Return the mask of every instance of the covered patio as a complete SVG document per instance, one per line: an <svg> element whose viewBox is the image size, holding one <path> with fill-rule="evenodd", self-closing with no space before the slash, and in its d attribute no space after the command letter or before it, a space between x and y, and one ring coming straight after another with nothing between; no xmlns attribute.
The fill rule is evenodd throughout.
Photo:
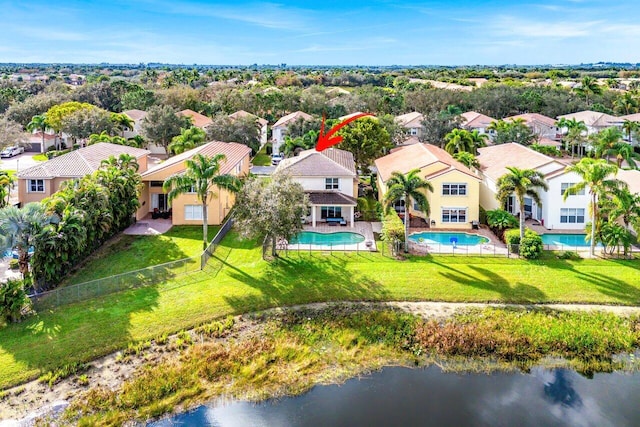
<svg viewBox="0 0 640 427"><path fill-rule="evenodd" d="M355 209L357 205L357 199L339 192L331 191L313 191L307 192L311 205L311 209L310 218L306 219L311 223L311 227L316 227L319 223L324 225L333 226L345 226L354 227L355 215Z"/></svg>

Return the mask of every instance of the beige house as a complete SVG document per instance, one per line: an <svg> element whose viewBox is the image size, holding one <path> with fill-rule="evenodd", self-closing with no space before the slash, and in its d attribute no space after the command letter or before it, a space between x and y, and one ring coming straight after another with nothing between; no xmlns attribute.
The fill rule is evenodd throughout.
<svg viewBox="0 0 640 427"><path fill-rule="evenodd" d="M570 120L574 119L578 122L582 121L586 125L588 134L590 135L601 131L609 127L621 127L624 121L625 120L605 113L588 110L578 112L559 116L556 118L559 120L563 118Z"/></svg>
<svg viewBox="0 0 640 427"><path fill-rule="evenodd" d="M188 193L181 195L169 202L167 194L163 189L164 181L172 175L183 173L186 167L185 161L191 158L196 154L200 154L211 157L218 154L224 154L227 159L221 162L220 174L229 174L241 177L249 174L249 168L251 149L247 146L242 144L213 141L173 157L142 173L142 188L140 196L140 206L135 219L140 220L154 213L170 213L173 225L193 225L202 224L202 205L195 193ZM235 203L235 196L228 191L219 189L208 205L208 224L213 225L221 224Z"/></svg>
<svg viewBox="0 0 640 427"><path fill-rule="evenodd" d="M313 116L301 111L297 111L286 115L282 117L277 121L276 121L272 127L272 133L273 153L279 153L281 150L281 146L284 141L286 134L288 126L292 123L300 119L307 120L312 120Z"/></svg>
<svg viewBox="0 0 640 427"><path fill-rule="evenodd" d="M496 121L495 119L486 115L473 111L469 111L461 114L462 119L461 126L469 131L478 130L479 133L488 135L492 139L494 135L493 131L489 131L487 128L489 127L491 123Z"/></svg>
<svg viewBox="0 0 640 427"><path fill-rule="evenodd" d="M526 125L539 140L543 138L548 139L557 140L561 139L561 134L556 125L556 121L552 118L536 113L526 113L505 118L504 121L512 121L522 119Z"/></svg>
<svg viewBox="0 0 640 427"><path fill-rule="evenodd" d="M311 204L311 211L306 220L315 227L319 223L336 224L354 226L355 210L357 203L358 179L356 172L355 163L352 152L333 148L329 148L319 152L314 149L302 151L298 156L284 159L279 164L276 171L284 171L290 175L294 181L300 183L309 197Z"/></svg>
<svg viewBox="0 0 640 427"><path fill-rule="evenodd" d="M117 157L121 154L128 154L136 158L139 165L139 172L142 173L148 169L148 157L149 151L143 149L108 143L97 143L68 153L23 170L18 173L18 197L21 205L32 202L38 202L58 191L62 182L69 180L78 179L90 174L99 169L102 161L107 159L111 156Z"/></svg>
<svg viewBox="0 0 640 427"><path fill-rule="evenodd" d="M395 121L400 125L405 128L408 136L420 138L422 135L422 122L424 121L424 117L421 113L417 112L411 112L402 115L396 116Z"/></svg>
<svg viewBox="0 0 640 427"><path fill-rule="evenodd" d="M177 113L178 115L190 118L194 127L197 127L203 129L212 124L213 122L211 118L189 109L185 109Z"/></svg>
<svg viewBox="0 0 640 427"><path fill-rule="evenodd" d="M260 131L260 147L264 146L267 142L267 131L268 121L255 115L250 113L243 110L238 111L233 113L228 116L231 120L236 120L236 119L249 117L255 119L257 125Z"/></svg>
<svg viewBox="0 0 640 427"><path fill-rule="evenodd" d="M126 129L124 132L124 137L128 139L128 138L132 138L140 134L142 120L146 117L147 113L146 111L135 109L130 110L126 110L121 113L125 115L130 118L133 122L133 129Z"/></svg>
<svg viewBox="0 0 640 427"><path fill-rule="evenodd" d="M398 149L388 155L376 160L375 164L378 169L378 184L379 200L383 200L387 189L386 184L394 172L405 174L414 169L419 169L421 177L427 180L432 184L434 191L426 193L431 212L428 216L416 203L406 209L402 203L396 204L396 210L404 212L408 211L410 215L423 218L431 228L471 229L474 222L479 222L479 187L480 179L468 168L456 160L448 153L435 145L418 143Z"/></svg>

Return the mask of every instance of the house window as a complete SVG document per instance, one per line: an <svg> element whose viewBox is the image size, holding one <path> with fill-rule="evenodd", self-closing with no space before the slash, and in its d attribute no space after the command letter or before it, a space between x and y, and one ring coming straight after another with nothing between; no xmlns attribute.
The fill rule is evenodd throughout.
<svg viewBox="0 0 640 427"><path fill-rule="evenodd" d="M194 194L196 193L196 189L195 185L193 185L188 189L190 190L186 193L189 194Z"/></svg>
<svg viewBox="0 0 640 427"><path fill-rule="evenodd" d="M418 129L416 128L410 128L409 131L409 135L414 136L416 136L418 133Z"/></svg>
<svg viewBox="0 0 640 427"><path fill-rule="evenodd" d="M151 181L150 183L150 187L163 187L163 181Z"/></svg>
<svg viewBox="0 0 640 427"><path fill-rule="evenodd" d="M452 208L448 209L442 209L442 218L441 223L461 223L466 222L466 208Z"/></svg>
<svg viewBox="0 0 640 427"><path fill-rule="evenodd" d="M467 185L462 183L456 184L442 184L442 195L449 196L466 196L466 191Z"/></svg>
<svg viewBox="0 0 640 427"><path fill-rule="evenodd" d="M321 209L321 217L322 219L331 218L341 218L342 216L342 208L338 206L322 206Z"/></svg>
<svg viewBox="0 0 640 427"><path fill-rule="evenodd" d="M28 181L28 192L31 193L43 193L45 192L44 181L45 180L39 179L32 179Z"/></svg>
<svg viewBox="0 0 640 427"><path fill-rule="evenodd" d="M202 220L203 218L202 205L185 205L185 220Z"/></svg>
<svg viewBox="0 0 640 427"><path fill-rule="evenodd" d="M328 190L335 190L339 189L339 178L325 178L325 189Z"/></svg>
<svg viewBox="0 0 640 427"><path fill-rule="evenodd" d="M235 175L239 175L241 171L241 167L242 167L241 163L238 163L235 167Z"/></svg>
<svg viewBox="0 0 640 427"><path fill-rule="evenodd" d="M419 204L415 201L413 201L413 210L415 211L419 211L421 212L422 210L420 204Z"/></svg>
<svg viewBox="0 0 640 427"><path fill-rule="evenodd" d="M561 195L564 196L566 190L576 184L572 183L561 183ZM571 195L583 195L585 194L585 190L583 187L580 191L570 194Z"/></svg>
<svg viewBox="0 0 640 427"><path fill-rule="evenodd" d="M560 211L560 223L585 223L585 208L562 208Z"/></svg>

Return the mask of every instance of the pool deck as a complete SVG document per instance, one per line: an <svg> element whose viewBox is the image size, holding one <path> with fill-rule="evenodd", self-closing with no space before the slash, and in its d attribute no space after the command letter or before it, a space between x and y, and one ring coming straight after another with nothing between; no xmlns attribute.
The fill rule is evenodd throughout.
<svg viewBox="0 0 640 427"><path fill-rule="evenodd" d="M506 245L499 240L486 226L480 226L480 229L462 229L410 227L410 235L415 233L426 232L444 233L448 232L457 233L475 234L489 239L490 242L476 245L456 245L455 247L451 244L445 244L426 242L409 242L409 249L411 253L422 255L429 253L452 254L475 255L509 256Z"/></svg>
<svg viewBox="0 0 640 427"><path fill-rule="evenodd" d="M304 231L329 234L332 233L345 232L358 233L364 236L365 240L361 243L353 244L344 244L331 246L327 245L299 244L287 244L287 250L309 250L332 251L375 251L377 250L371 222L357 221L354 227L330 226L322 224L315 227L308 225L304 225ZM367 248L366 241L372 242L372 246Z"/></svg>

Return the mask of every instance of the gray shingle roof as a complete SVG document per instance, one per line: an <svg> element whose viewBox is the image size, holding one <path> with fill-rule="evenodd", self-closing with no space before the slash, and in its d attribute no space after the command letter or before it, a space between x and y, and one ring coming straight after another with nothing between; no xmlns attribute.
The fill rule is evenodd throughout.
<svg viewBox="0 0 640 427"><path fill-rule="evenodd" d="M118 156L121 154L128 154L138 159L151 152L147 150L126 146L102 142L75 150L63 155L31 167L19 172L18 178L45 178L49 179L57 177L82 177L98 170L102 161L107 159L111 156Z"/></svg>
<svg viewBox="0 0 640 427"><path fill-rule="evenodd" d="M298 156L285 159L280 162L277 170L285 170L294 177L311 176L356 176L356 170L354 158L351 152L334 148L329 148L319 152L313 149L302 151Z"/></svg>
<svg viewBox="0 0 640 427"><path fill-rule="evenodd" d="M339 205L344 205L353 206L357 205L357 200L352 197L339 192L331 191L309 191L311 192L306 192L309 196L310 204L317 205L328 205L332 206Z"/></svg>

